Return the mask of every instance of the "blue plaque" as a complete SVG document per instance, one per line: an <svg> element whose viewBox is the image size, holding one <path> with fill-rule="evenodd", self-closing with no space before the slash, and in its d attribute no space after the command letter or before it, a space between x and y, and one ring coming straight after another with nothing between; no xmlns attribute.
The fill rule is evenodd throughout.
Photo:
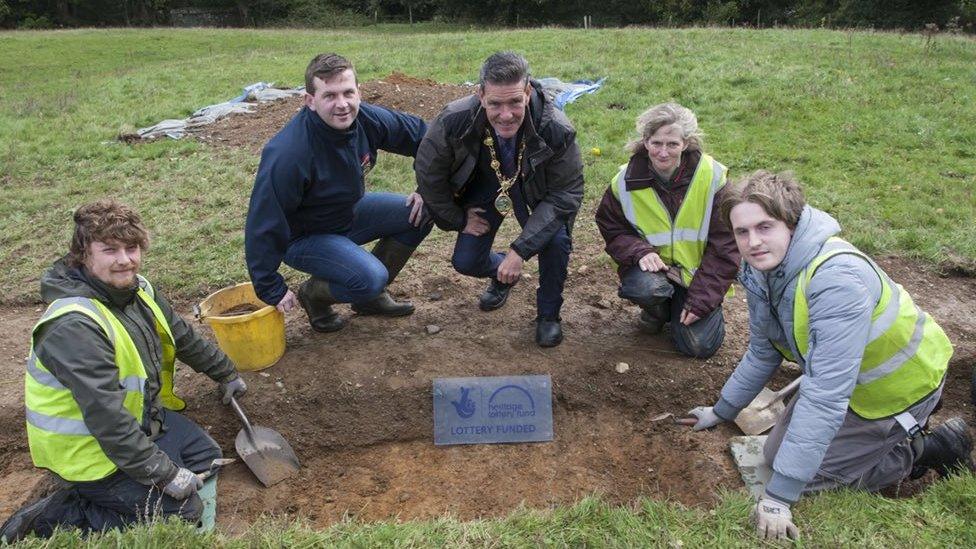
<svg viewBox="0 0 976 549"><path fill-rule="evenodd" d="M551 380L549 375L525 376L473 377L465 378L438 378L433 381L434 439L436 445L530 442L551 441L553 437L552 418Z"/></svg>

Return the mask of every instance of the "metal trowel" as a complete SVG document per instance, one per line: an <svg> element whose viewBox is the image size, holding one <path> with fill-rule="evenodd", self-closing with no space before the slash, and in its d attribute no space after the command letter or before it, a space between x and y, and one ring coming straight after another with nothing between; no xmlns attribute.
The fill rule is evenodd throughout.
<svg viewBox="0 0 976 549"><path fill-rule="evenodd" d="M235 443L236 450L239 456L264 486L269 487L293 475L299 471L300 465L298 458L289 444L277 431L257 425L252 426L234 397L229 402L243 424L244 428L239 431Z"/></svg>
<svg viewBox="0 0 976 549"><path fill-rule="evenodd" d="M735 422L745 435L758 435L772 428L785 410L785 406L782 401L798 387L802 379L801 375L785 387L779 391L772 391L764 387L754 400L745 408L740 411L735 420Z"/></svg>

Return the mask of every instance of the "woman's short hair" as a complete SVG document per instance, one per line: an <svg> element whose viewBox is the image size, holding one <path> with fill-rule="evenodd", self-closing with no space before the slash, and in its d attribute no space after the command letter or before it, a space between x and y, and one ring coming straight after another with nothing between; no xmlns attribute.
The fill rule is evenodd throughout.
<svg viewBox="0 0 976 549"><path fill-rule="evenodd" d="M703 134L699 129L696 115L689 109L677 103L670 102L653 106L641 114L636 121L636 130L639 138L628 143L626 149L634 155L645 151L645 141L662 127L674 124L678 125L681 131L683 140L688 144L687 150L703 150Z"/></svg>
<svg viewBox="0 0 976 549"><path fill-rule="evenodd" d="M142 223L139 215L131 208L113 199L103 199L79 207L74 213L73 219L75 224L68 255L68 261L71 266L77 267L84 264L91 242L99 242L118 241L125 245L137 245L144 250L149 246L149 235Z"/></svg>
<svg viewBox="0 0 976 549"><path fill-rule="evenodd" d="M759 205L770 216L785 223L790 230L795 229L806 202L802 188L792 172L771 173L763 170L759 170L730 185L720 206L720 214L727 226L731 228L730 215L733 208L741 203L749 202Z"/></svg>

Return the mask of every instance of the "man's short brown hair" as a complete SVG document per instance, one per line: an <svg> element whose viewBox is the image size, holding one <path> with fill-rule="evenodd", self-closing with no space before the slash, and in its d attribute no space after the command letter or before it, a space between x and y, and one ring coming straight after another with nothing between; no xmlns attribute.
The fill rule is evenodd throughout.
<svg viewBox="0 0 976 549"><path fill-rule="evenodd" d="M763 208L768 215L785 223L790 230L795 229L806 202L802 188L791 172L783 172L776 174L759 170L730 186L721 205L721 217L731 229L730 212L737 205L747 202L756 204Z"/></svg>
<svg viewBox="0 0 976 549"><path fill-rule="evenodd" d="M125 245L137 245L144 250L148 248L149 242L148 232L143 225L139 215L131 208L113 199L104 199L78 207L73 216L75 225L68 256L69 263L75 267L83 265L88 253L91 242L101 242L118 241Z"/></svg>
<svg viewBox="0 0 976 549"><path fill-rule="evenodd" d="M322 53L313 58L307 67L305 75L305 92L313 96L315 92L315 85L314 80L316 77L324 81L328 80L346 70L352 70L355 78L355 71L353 65L345 58L335 53Z"/></svg>

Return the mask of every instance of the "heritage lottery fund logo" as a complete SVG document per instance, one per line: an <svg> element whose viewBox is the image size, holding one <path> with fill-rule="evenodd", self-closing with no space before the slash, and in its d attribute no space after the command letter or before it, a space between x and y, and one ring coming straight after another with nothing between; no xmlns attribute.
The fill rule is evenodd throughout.
<svg viewBox="0 0 976 549"><path fill-rule="evenodd" d="M541 376L511 376L468 378L440 378L434 380L434 399L435 441L436 445L512 442L552 441L551 382L549 375Z"/></svg>

